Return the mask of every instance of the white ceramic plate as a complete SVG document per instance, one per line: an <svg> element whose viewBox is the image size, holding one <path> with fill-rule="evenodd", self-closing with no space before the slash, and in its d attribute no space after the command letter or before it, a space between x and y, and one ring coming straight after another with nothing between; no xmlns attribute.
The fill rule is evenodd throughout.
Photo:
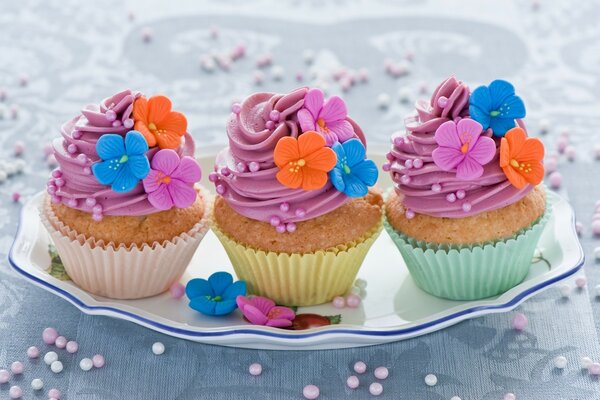
<svg viewBox="0 0 600 400"><path fill-rule="evenodd" d="M406 339L439 330L464 320L487 314L509 311L531 296L572 275L581 268L584 262L584 255L575 231L573 211L566 201L554 193L549 194L554 205L554 212L544 231L538 247L545 261L535 258L529 274L524 282L500 296L478 301L450 301L431 296L415 286L397 249L384 230L367 256L358 276L369 283L360 308L337 310L329 304L298 309L299 314L311 313L326 316L341 314L341 323L303 330L291 331L251 325L243 321L238 310L228 317L205 317L189 308L186 299L174 300L167 294L141 300L113 300L94 296L80 289L70 281L62 281L49 274L50 258L48 251L50 240L39 218L38 208L44 194L40 193L24 204L19 228L9 256L11 266L27 280L67 300L87 314L110 316L127 320L166 334L199 342L246 348L307 350L365 346ZM210 231L201 244L182 280L184 284L193 277L208 277L213 271L224 270L233 273L229 260L216 237ZM200 159L206 172L210 158Z"/></svg>

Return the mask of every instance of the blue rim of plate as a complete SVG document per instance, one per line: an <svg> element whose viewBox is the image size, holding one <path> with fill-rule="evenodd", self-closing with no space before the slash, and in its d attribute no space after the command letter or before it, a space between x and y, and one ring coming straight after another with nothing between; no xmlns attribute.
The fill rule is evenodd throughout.
<svg viewBox="0 0 600 400"><path fill-rule="evenodd" d="M13 259L14 248L21 231L26 205L23 205L15 238L9 252L8 260L13 269L26 278L46 288L70 302L84 312L90 314L96 314L100 312L107 312L125 317L129 320L135 320L146 326L153 327L160 331L172 333L178 335L197 338L206 337L225 337L233 335L242 335L272 337L279 339L291 339L295 340L339 334L347 334L365 337L399 337L426 330L431 327L453 321L459 322L465 319L464 317L486 311L494 312L503 310L509 311L526 299L547 287L576 273L585 264L585 256L579 240L577 240L577 247L580 257L576 265L564 273L546 281L540 283L518 294L508 301L502 304L476 306L447 315L438 319L408 328L381 331L373 330L360 330L344 328L331 328L319 331L306 333L281 333L259 329L235 328L214 332L201 332L177 328L157 322L130 312L107 306L89 306L76 296L65 290L32 275L19 267ZM575 214L569 203L565 201L571 213L571 234L577 236L575 225Z"/></svg>

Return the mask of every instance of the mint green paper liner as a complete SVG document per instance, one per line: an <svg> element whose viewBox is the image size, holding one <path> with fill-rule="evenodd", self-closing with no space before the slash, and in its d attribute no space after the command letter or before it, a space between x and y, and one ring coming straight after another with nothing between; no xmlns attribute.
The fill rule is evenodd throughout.
<svg viewBox="0 0 600 400"><path fill-rule="evenodd" d="M384 226L402 255L412 277L419 288L435 296L453 300L475 300L491 297L505 292L522 282L528 274L536 246L552 211L550 200L547 196L547 205L544 214L534 223L511 238L506 240L465 246L450 246L418 241L395 230L386 219Z"/></svg>

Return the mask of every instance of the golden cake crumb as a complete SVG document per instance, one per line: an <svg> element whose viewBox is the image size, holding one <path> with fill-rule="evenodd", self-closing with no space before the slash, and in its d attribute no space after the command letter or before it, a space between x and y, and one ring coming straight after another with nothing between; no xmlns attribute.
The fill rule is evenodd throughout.
<svg viewBox="0 0 600 400"><path fill-rule="evenodd" d="M292 233L277 233L274 227L268 223L251 219L241 215L232 209L222 197L218 196L215 202L214 211L214 218L220 230L230 238L247 246L260 250L284 253L307 253L330 248L348 243L360 238L376 227L382 216L383 200L380 192L372 190L365 197L352 199L333 211L313 219L296 223L296 231Z"/></svg>
<svg viewBox="0 0 600 400"><path fill-rule="evenodd" d="M189 208L173 208L169 210L143 216L106 216L100 221L93 220L91 214L71 208L63 204L51 204L53 211L60 221L80 234L100 240L128 246L132 244L140 245L171 240L177 236L188 231L201 220L204 214L205 206L204 200L200 194L197 199Z"/></svg>
<svg viewBox="0 0 600 400"><path fill-rule="evenodd" d="M482 242L506 239L511 237L516 233L530 225L543 215L546 205L545 189L539 184L528 194L518 201L505 207L498 209L463 218L456 218L434 217L418 213L412 220L405 217L406 210L400 198L394 190L390 194L386 202L386 213L388 221L396 230L415 239L432 243L449 244L473 244Z"/></svg>

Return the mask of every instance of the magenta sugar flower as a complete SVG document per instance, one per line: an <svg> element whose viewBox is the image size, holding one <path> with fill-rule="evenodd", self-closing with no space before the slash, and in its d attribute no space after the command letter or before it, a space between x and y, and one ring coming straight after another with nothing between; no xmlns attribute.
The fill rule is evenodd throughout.
<svg viewBox="0 0 600 400"><path fill-rule="evenodd" d="M439 126L435 133L435 140L439 146L432 153L432 157L435 164L444 171L452 171L456 168L456 178L463 180L470 180L478 178L483 175L483 166L491 161L495 156L496 148L494 140L485 136L481 136L483 129L481 124L469 118L465 118L456 123L453 121L448 121Z"/></svg>
<svg viewBox="0 0 600 400"><path fill-rule="evenodd" d="M254 325L261 325L281 328L290 327L295 317L294 311L289 308L281 306L276 306L272 300L264 297L258 296L249 297L243 296L238 296L236 300L238 306L247 320Z"/></svg>
<svg viewBox="0 0 600 400"><path fill-rule="evenodd" d="M297 115L301 128L303 132L312 131L316 131L325 137L327 146L330 146L337 142L344 142L354 137L354 131L350 122L346 120L347 114L347 109L343 100L337 96L333 96L325 101L323 92L319 89L311 89L306 94L304 100L304 108L298 111Z"/></svg>
<svg viewBox="0 0 600 400"><path fill-rule="evenodd" d="M149 202L158 209L163 210L167 210L175 206L179 208L185 208L191 206L195 201L197 194L193 186L201 177L201 170L197 162L192 157L184 156L182 159L175 150L166 149L158 151L152 159L150 171L147 176L143 181L143 185L148 197Z"/></svg>

